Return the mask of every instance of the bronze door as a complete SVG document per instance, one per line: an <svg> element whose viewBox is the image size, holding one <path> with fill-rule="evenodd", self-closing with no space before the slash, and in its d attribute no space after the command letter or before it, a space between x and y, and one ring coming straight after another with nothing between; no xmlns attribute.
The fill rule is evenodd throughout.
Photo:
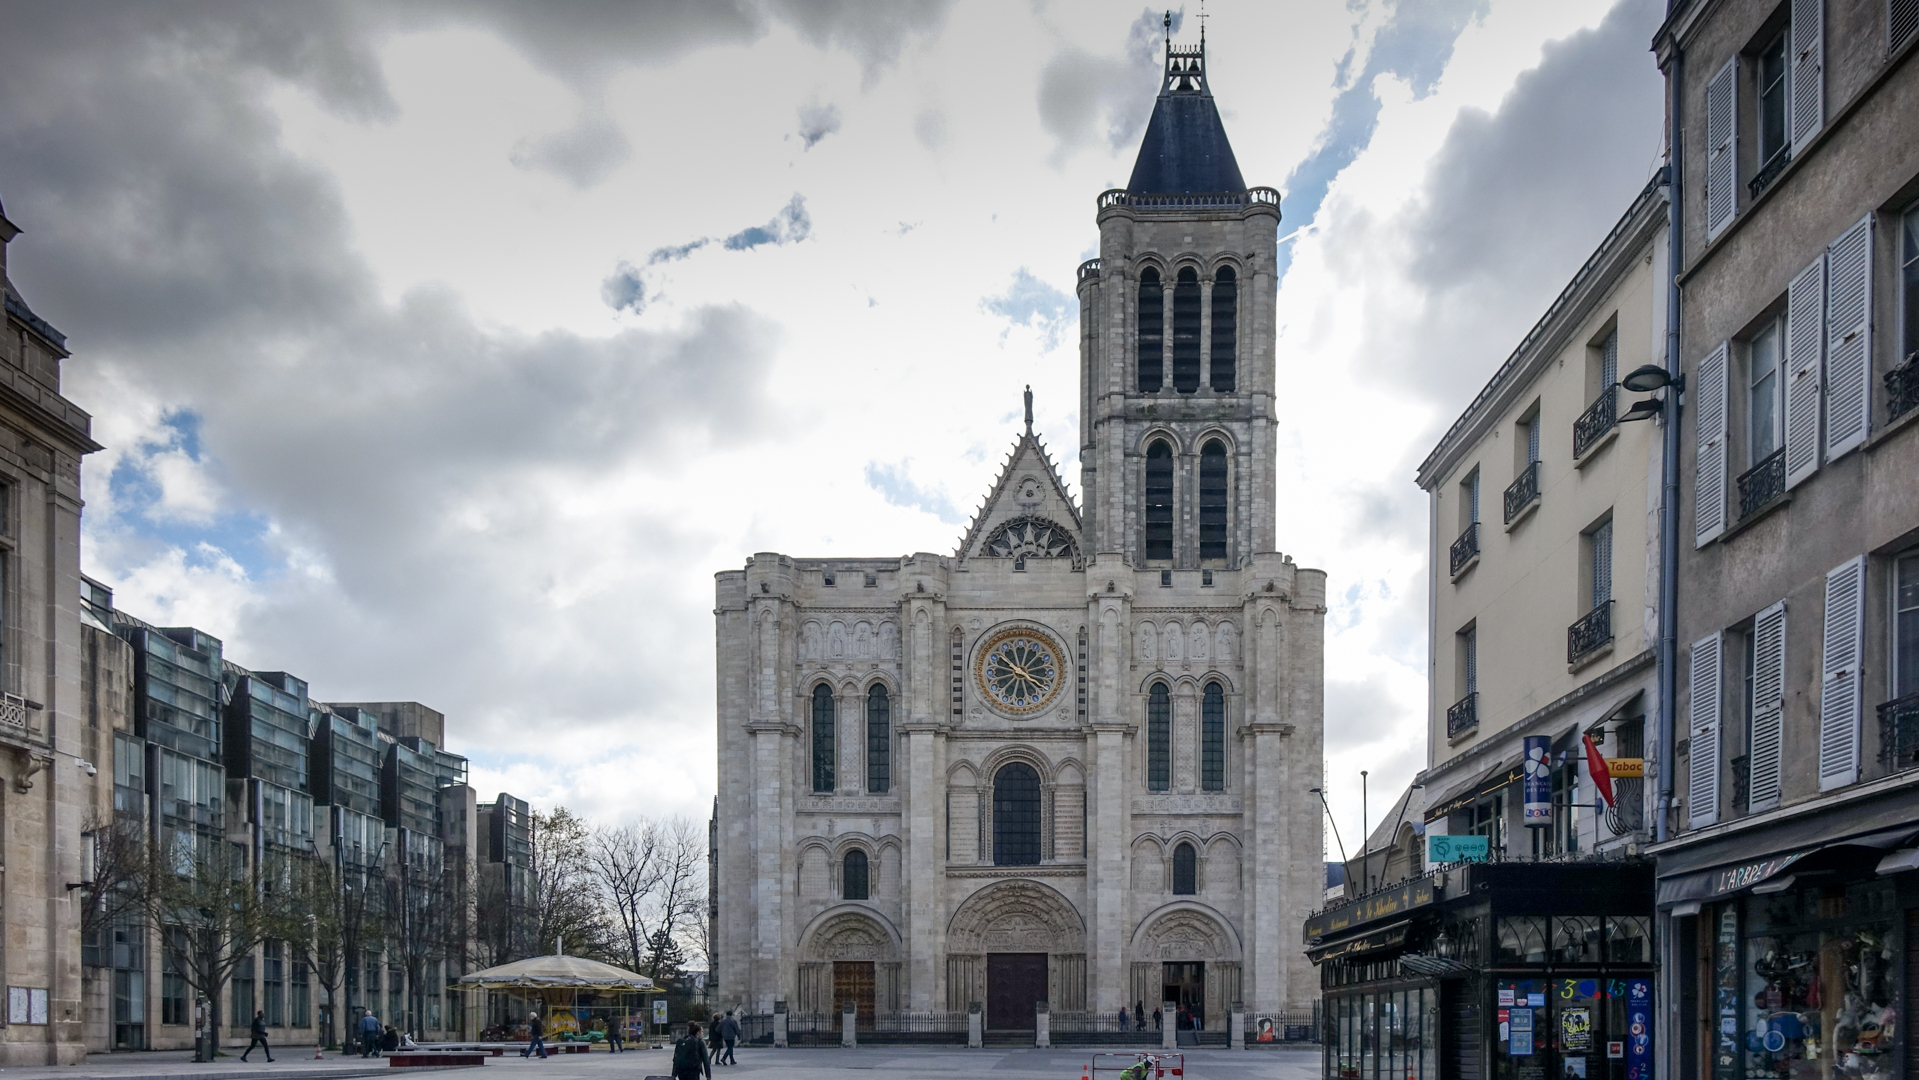
<svg viewBox="0 0 1919 1080"><path fill-rule="evenodd" d="M875 1014L875 964L870 961L838 961L833 964L834 986L834 1012L836 1016L843 1012L846 1001L855 1002L857 1029L872 1030Z"/></svg>
<svg viewBox="0 0 1919 1080"><path fill-rule="evenodd" d="M1035 1029L1036 1002L1046 998L1048 969L1046 953L989 953L987 957L987 1027L993 1029Z"/></svg>

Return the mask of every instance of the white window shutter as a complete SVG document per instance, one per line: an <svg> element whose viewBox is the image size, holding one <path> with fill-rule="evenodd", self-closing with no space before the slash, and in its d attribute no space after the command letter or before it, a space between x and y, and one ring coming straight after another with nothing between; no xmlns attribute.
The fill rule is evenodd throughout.
<svg viewBox="0 0 1919 1080"><path fill-rule="evenodd" d="M1861 667L1863 657L1865 558L1859 555L1827 573L1822 676L1820 691L1819 788L1824 791L1852 784L1858 779L1860 761Z"/></svg>
<svg viewBox="0 0 1919 1080"><path fill-rule="evenodd" d="M1702 547L1722 534L1726 527L1728 492L1728 345L1723 343L1699 362L1696 373L1695 412L1697 454L1695 466L1695 547Z"/></svg>
<svg viewBox="0 0 1919 1080"><path fill-rule="evenodd" d="M1688 820L1691 828L1699 828L1715 824L1718 818L1720 777L1720 732L1722 697L1722 635L1715 633L1694 643L1692 647L1689 713L1689 779L1687 799Z"/></svg>
<svg viewBox="0 0 1919 1080"><path fill-rule="evenodd" d="M1824 314L1825 257L1823 253L1793 279L1789 287L1785 375L1785 463L1788 490L1815 473L1820 465L1820 394L1825 333Z"/></svg>
<svg viewBox="0 0 1919 1080"><path fill-rule="evenodd" d="M1736 57L1729 60L1708 82L1706 88L1706 134L1705 213L1707 240L1714 239L1733 219L1737 206L1736 190Z"/></svg>
<svg viewBox="0 0 1919 1080"><path fill-rule="evenodd" d="M1825 460L1829 462L1864 443L1869 432L1871 407L1871 301L1872 217L1870 213L1832 242L1827 251L1826 328L1826 411Z"/></svg>
<svg viewBox="0 0 1919 1080"><path fill-rule="evenodd" d="M1750 723L1748 811L1757 812L1775 808L1780 802L1783 725L1786 604L1782 600L1755 616L1753 636L1753 712Z"/></svg>
<svg viewBox="0 0 1919 1080"><path fill-rule="evenodd" d="M1796 156L1822 130L1824 117L1823 74L1823 38L1824 0L1792 0L1791 17L1791 64L1789 80L1791 141L1792 153Z"/></svg>

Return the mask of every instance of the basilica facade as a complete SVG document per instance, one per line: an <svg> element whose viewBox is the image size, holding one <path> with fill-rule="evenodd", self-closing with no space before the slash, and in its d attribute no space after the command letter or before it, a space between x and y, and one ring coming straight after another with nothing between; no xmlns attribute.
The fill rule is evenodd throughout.
<svg viewBox="0 0 1919 1080"><path fill-rule="evenodd" d="M1326 578L1278 551L1275 476L1277 192L1244 184L1205 78L1204 46L1167 49L1165 78L1128 187L1098 196L1099 257L1079 267L1081 507L1027 421L981 510L951 555L804 558L764 552L717 576L718 790L714 823L712 977L720 1001L758 1011L882 1013L963 1012L980 1003L988 1028L1031 1028L1037 1001L1061 1014L1181 1001L1217 1027L1235 1002L1254 1015L1307 1007L1318 991L1298 930L1321 894L1322 652Z"/></svg>

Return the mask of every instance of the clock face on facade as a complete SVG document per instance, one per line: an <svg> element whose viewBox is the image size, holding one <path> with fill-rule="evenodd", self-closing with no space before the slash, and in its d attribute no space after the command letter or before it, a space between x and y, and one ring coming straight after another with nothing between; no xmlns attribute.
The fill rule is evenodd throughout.
<svg viewBox="0 0 1919 1080"><path fill-rule="evenodd" d="M976 679L981 693L1000 710L1016 714L1034 713L1049 704L1059 693L1063 663L1057 648L1042 635L1030 630L1016 629L1000 633L981 649L976 666Z"/></svg>

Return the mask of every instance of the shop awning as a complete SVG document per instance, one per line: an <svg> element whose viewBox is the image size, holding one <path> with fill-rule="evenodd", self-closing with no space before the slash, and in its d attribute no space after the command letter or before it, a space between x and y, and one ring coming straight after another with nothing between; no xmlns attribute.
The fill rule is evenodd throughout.
<svg viewBox="0 0 1919 1080"><path fill-rule="evenodd" d="M1366 933L1323 945L1307 950L1306 954L1312 963L1317 964L1328 959L1403 947L1410 925L1410 920L1403 921Z"/></svg>
<svg viewBox="0 0 1919 1080"><path fill-rule="evenodd" d="M1882 852L1902 845L1919 833L1919 823L1908 821L1895 828L1748 860L1707 870L1661 877L1656 886L1656 907L1663 908L1690 901L1711 901L1737 894L1809 867L1811 857L1830 853L1836 858L1839 849L1851 848Z"/></svg>
<svg viewBox="0 0 1919 1080"><path fill-rule="evenodd" d="M1515 754L1502 759L1485 772L1473 774L1471 778L1450 788L1424 812L1424 821L1431 822L1472 806L1481 795L1503 786L1511 781L1511 775L1520 765L1519 755Z"/></svg>

